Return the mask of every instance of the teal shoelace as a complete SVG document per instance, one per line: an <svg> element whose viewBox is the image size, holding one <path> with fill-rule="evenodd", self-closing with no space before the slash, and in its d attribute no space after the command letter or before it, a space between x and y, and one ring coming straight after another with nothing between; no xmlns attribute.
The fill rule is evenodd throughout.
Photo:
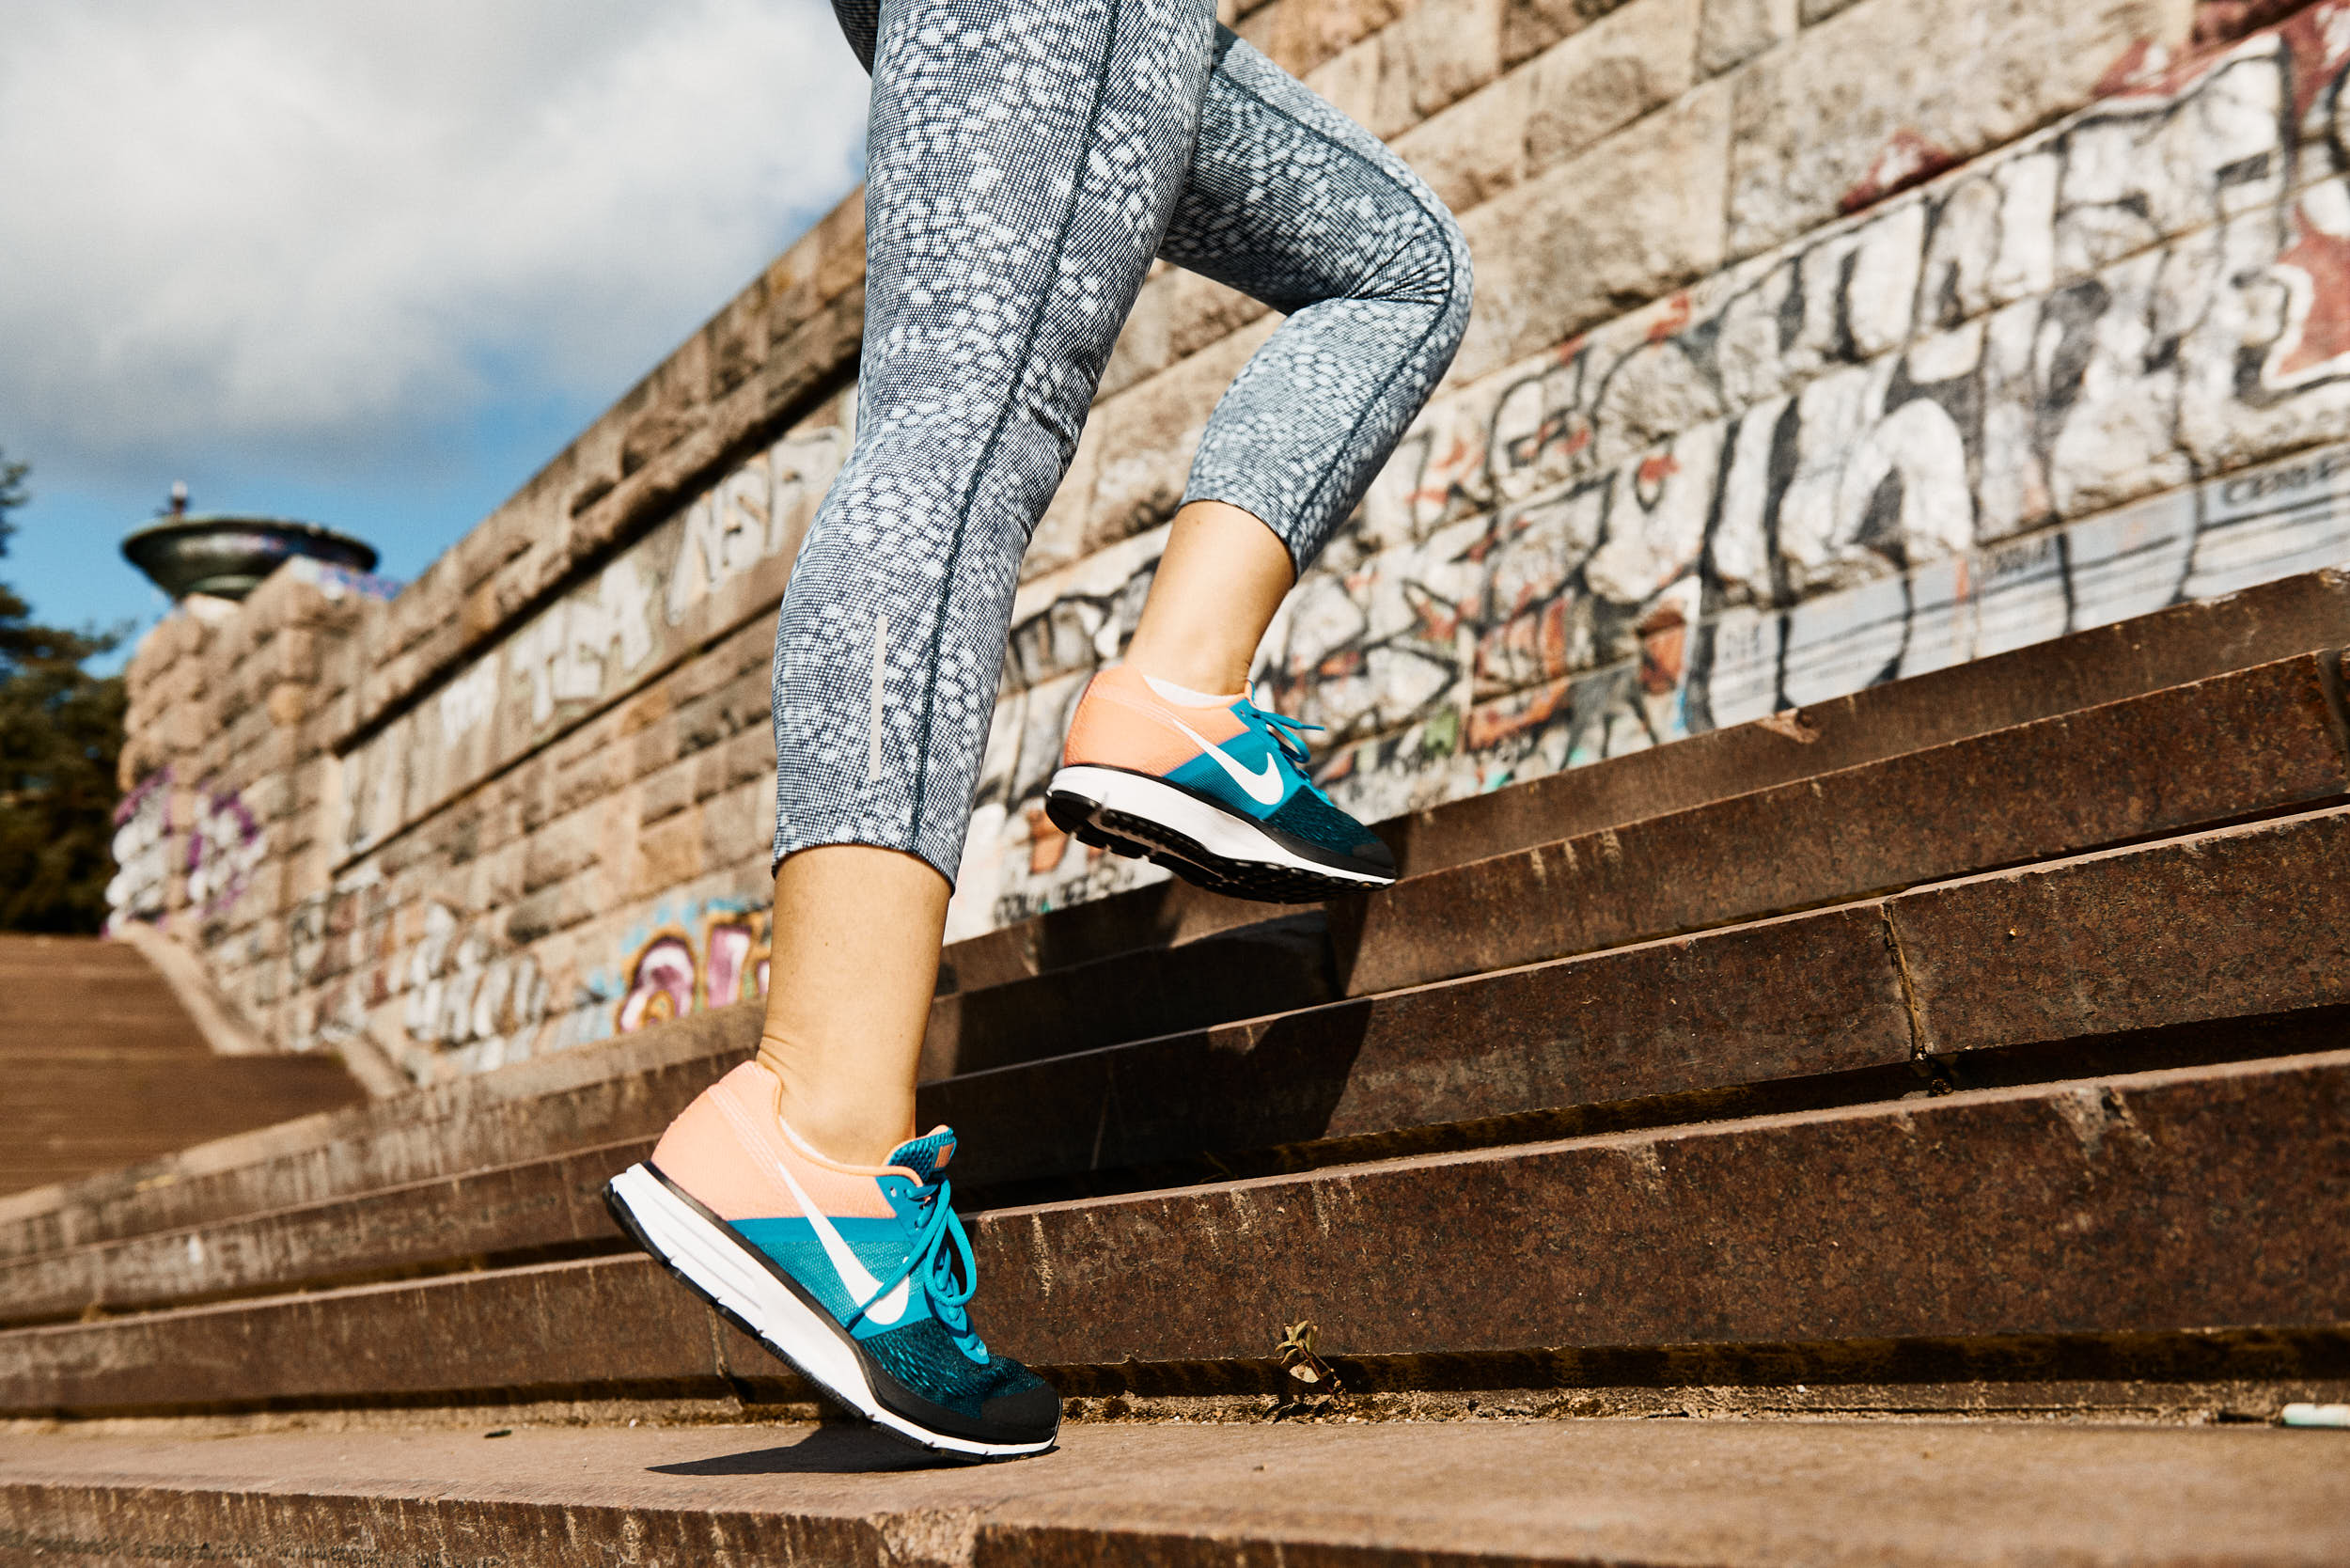
<svg viewBox="0 0 2350 1568"><path fill-rule="evenodd" d="M1255 701L1253 682L1246 699L1250 711L1265 722L1266 731L1302 774L1307 767L1309 752L1302 735L1307 731L1324 732L1326 727L1311 723L1261 707Z"/></svg>
<svg viewBox="0 0 2350 1568"><path fill-rule="evenodd" d="M976 1262L967 1236L951 1204L951 1181L943 1177L913 1188L909 1196L924 1210L924 1217L908 1256L851 1315L851 1325L863 1318L873 1305L911 1277L926 1291L938 1319L959 1339L967 1341L977 1357L986 1357L986 1345L971 1331L965 1308L976 1293Z"/></svg>

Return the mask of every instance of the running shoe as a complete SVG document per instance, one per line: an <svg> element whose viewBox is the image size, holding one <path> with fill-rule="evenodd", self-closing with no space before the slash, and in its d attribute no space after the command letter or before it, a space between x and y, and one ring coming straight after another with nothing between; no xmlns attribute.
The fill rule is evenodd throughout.
<svg viewBox="0 0 2350 1568"><path fill-rule="evenodd" d="M1187 880L1216 892L1274 902L1304 902L1390 886L1398 877L1393 854L1372 832L1335 805L1307 776L1303 729L1320 729L1260 708L1246 694L1230 699L1200 697L1120 666L1095 674L1073 716L1060 767L1047 787L1046 812L1055 824L1086 843L1156 862Z"/></svg>
<svg viewBox="0 0 2350 1568"><path fill-rule="evenodd" d="M776 1075L756 1060L736 1068L695 1101L667 1129L649 1161L633 1166L605 1184L605 1202L620 1227L682 1283L853 1412L922 1449L976 1460L1043 1453L1055 1445L1061 1404L1057 1391L1016 1361L991 1353L974 1330L966 1311L977 1272L944 1174L956 1144L945 1126L899 1146L883 1168L845 1167L816 1153L781 1120Z"/></svg>

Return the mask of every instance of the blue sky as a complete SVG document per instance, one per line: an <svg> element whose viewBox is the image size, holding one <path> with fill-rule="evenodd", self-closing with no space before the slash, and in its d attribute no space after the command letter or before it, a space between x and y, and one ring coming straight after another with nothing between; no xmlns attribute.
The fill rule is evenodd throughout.
<svg viewBox="0 0 2350 1568"><path fill-rule="evenodd" d="M410 578L507 496L855 183L866 84L822 0L407 0L400 7L318 6L314 0L0 0L0 448L33 464L32 495L0 571L48 621L150 625L165 603L118 555L118 541L186 479L196 509L296 516L356 533L379 547L386 574Z"/></svg>

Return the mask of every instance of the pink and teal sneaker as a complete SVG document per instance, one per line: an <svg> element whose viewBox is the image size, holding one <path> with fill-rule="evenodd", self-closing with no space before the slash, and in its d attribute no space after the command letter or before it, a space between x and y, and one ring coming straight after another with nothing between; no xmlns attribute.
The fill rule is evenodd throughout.
<svg viewBox="0 0 2350 1568"><path fill-rule="evenodd" d="M1308 755L1298 731L1311 727L1260 708L1246 696L1205 698L1122 666L1095 674L1073 718L1060 767L1049 783L1045 809L1055 824L1083 841L1120 855L1150 859L1191 882L1220 893L1275 902L1305 902L1391 886L1398 876L1396 862L1386 845L1314 785L1303 770Z"/></svg>
<svg viewBox="0 0 2350 1568"><path fill-rule="evenodd" d="M667 1129L649 1161L633 1166L606 1184L605 1202L620 1227L692 1291L853 1412L921 1449L975 1460L1042 1454L1056 1443L1060 1409L1058 1393L1018 1362L989 1352L965 1310L975 1289L976 1266L944 1173L954 1150L954 1135L944 1127L901 1145L883 1167L862 1168L833 1163L807 1146L779 1117L779 1080L756 1059L736 1068L696 1100Z"/></svg>

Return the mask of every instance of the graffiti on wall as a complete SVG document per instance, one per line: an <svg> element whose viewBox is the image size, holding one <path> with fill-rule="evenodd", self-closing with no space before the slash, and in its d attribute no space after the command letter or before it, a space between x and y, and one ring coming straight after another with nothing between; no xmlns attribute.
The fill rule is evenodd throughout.
<svg viewBox="0 0 2350 1568"><path fill-rule="evenodd" d="M112 854L118 869L104 893L110 911L107 925L110 932L130 920L159 922L164 918L169 876L168 846L172 772L167 766L143 778L115 808Z"/></svg>
<svg viewBox="0 0 2350 1568"><path fill-rule="evenodd" d="M407 954L402 1021L408 1039L470 1058L466 1064L479 1069L527 1057L548 1011L548 988L528 950L504 951L492 933L463 921L446 905L436 902L427 906L424 935Z"/></svg>
<svg viewBox="0 0 2350 1568"><path fill-rule="evenodd" d="M503 941L492 920L469 919L438 899L423 905L420 932L402 948L391 945L394 902L380 867L368 865L340 878L328 891L299 902L289 914L287 964L297 1004L289 1041L296 1051L333 1047L363 1036L388 1054L416 1083L430 1083L450 1072L483 1071L542 1053L551 1046L552 988L535 955Z"/></svg>
<svg viewBox="0 0 2350 1568"><path fill-rule="evenodd" d="M657 910L652 934L636 933L625 983L613 1012L613 1027L622 1034L703 1008L718 1007L766 995L771 923L767 912L725 902L676 911Z"/></svg>
<svg viewBox="0 0 2350 1568"><path fill-rule="evenodd" d="M1343 802L1371 817L1417 808L2316 565L2350 560L2337 454L2231 478L2251 462L2339 438L2350 425L2350 6L2334 0L2223 53L2117 79L2120 91L2063 123L1439 400L1415 427L1353 523L1301 581L1258 663L1270 701L1327 729L1323 779ZM1083 673L1124 640L1153 561L1071 580L1017 625L981 793L989 841L966 856L961 933L1008 921L1152 874L1085 856L1037 822L1043 779Z"/></svg>
<svg viewBox="0 0 2350 1568"><path fill-rule="evenodd" d="M2110 97L2047 131L1888 196L1926 165L1896 145L1847 219L1443 397L1416 426L1353 523L1300 584L1259 656L1263 699L1329 729L1319 773L1343 804L1372 819L1828 698L1864 686L2350 556L2350 110L2342 94L2350 6L2331 4L2189 66L2131 66ZM792 435L723 478L340 762L342 881L293 911L287 946L297 1035L369 1027L402 1043L412 1072L519 1060L765 991L766 917L747 903L662 898L517 946L494 911L425 905L441 885L405 870L396 897L368 851L582 717L619 700L769 605L846 436L830 429ZM1161 874L1070 842L1040 809L1069 713L1088 674L1123 647L1153 572L1163 532L1116 543L1022 589L949 935L962 936ZM123 903L162 902L172 857L125 864ZM163 797L118 819L136 857L138 809L167 828Z"/></svg>
<svg viewBox="0 0 2350 1568"><path fill-rule="evenodd" d="M267 833L237 792L206 790L197 792L189 837L186 866L188 902L209 917L227 914L245 890L254 872L267 854Z"/></svg>
<svg viewBox="0 0 2350 1568"><path fill-rule="evenodd" d="M792 432L754 456L583 583L450 678L437 692L341 760L340 852L357 855L544 742L553 730L615 700L741 617L771 611L801 538L842 459L848 433L838 426Z"/></svg>

